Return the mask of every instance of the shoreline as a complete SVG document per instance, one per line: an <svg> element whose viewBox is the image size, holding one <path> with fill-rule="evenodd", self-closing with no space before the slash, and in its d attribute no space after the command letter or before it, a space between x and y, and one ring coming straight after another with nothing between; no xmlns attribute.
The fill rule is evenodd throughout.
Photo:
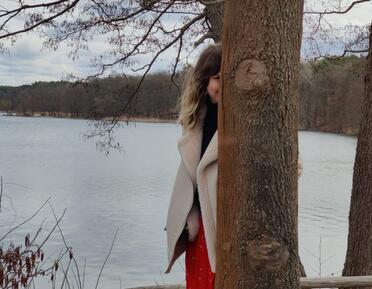
<svg viewBox="0 0 372 289"><path fill-rule="evenodd" d="M119 121L126 122L136 122L153 123L177 123L177 119L170 119L150 117L121 117L120 116ZM110 118L105 118L102 120L110 120Z"/></svg>
<svg viewBox="0 0 372 289"><path fill-rule="evenodd" d="M123 116L119 118L119 122L136 123L134 122L151 123L177 123L177 119L173 118L167 118L145 117L146 116L140 117L133 117ZM26 117L34 118L32 117L49 118L68 119L91 120L95 120L83 117L79 117L71 116L67 114L53 115L47 115L39 113L35 113L33 114L29 113L25 114L14 113L8 114L4 111L0 116L15 117L23 117L28 118ZM319 130L299 128L299 131L307 131L312 132L329 133L336 134L353 137L357 137L358 134L356 130L352 129L343 131ZM101 120L108 120L113 119L109 117L106 117Z"/></svg>
<svg viewBox="0 0 372 289"><path fill-rule="evenodd" d="M85 117L81 117L71 116L67 114L53 115L47 115L39 113L30 114L26 114L12 113L11 114L3 113L4 114L0 114L0 116L13 117L35 118L49 118L66 119L87 120L87 121L92 120L96 120L94 119L87 118ZM167 118L145 117L146 116L140 117L131 117L123 116L119 118L120 123L121 122L134 122L155 123L177 123L177 119ZM100 119L101 120L109 120L113 118L111 117L107 117Z"/></svg>

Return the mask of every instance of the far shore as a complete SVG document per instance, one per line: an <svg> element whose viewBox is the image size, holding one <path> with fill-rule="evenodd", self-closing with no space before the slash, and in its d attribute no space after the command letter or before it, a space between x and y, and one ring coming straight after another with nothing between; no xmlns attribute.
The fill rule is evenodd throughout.
<svg viewBox="0 0 372 289"><path fill-rule="evenodd" d="M11 116L22 117L33 117L52 118L73 119L77 119L94 120L85 117L72 115L67 113L60 113L51 115L42 113L25 113L27 114L19 113L9 113L3 112L2 116L6 116L13 117ZM178 119L174 118L165 118L149 117L143 116L139 117L131 116L121 116L118 121L125 122L136 122L159 123L176 123ZM101 120L108 120L112 119L112 117L106 117Z"/></svg>
<svg viewBox="0 0 372 289"><path fill-rule="evenodd" d="M53 118L76 119L94 120L87 118L73 115L66 113L61 113L50 115L42 113L25 113L27 114L19 113L8 113L0 111L0 115L6 116L29 117L34 117ZM146 117L146 116L137 117L131 116L121 116L119 120L121 122L133 123L137 122L150 123L177 123L177 119L175 118ZM356 137L359 132L355 129L349 128L342 131L333 131L327 128L328 127L323 127L317 130L315 129L307 129L300 126L299 131L310 131L317 132L338 134L348 136ZM101 120L108 120L112 119L112 117L106 117Z"/></svg>
<svg viewBox="0 0 372 289"><path fill-rule="evenodd" d="M139 122L156 123L176 123L177 121L177 119L170 119L151 117L127 117L123 116L125 117L120 117L119 121L128 122ZM104 118L104 120L109 120L112 118Z"/></svg>

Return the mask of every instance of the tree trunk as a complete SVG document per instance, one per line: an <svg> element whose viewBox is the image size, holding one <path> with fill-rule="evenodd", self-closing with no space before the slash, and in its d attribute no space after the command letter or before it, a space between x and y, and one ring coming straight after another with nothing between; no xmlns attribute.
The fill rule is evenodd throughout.
<svg viewBox="0 0 372 289"><path fill-rule="evenodd" d="M222 289L249 288L299 288L298 233L297 161L298 157L298 110L299 70L303 4L303 0L285 0L281 1L265 0L225 0L225 13L223 35L222 88L222 101L219 107L219 166L217 208L217 263L215 288Z"/></svg>
<svg viewBox="0 0 372 289"><path fill-rule="evenodd" d="M344 265L343 276L355 276L372 275L372 26L371 24L369 39L369 53L366 67L365 84L365 94L362 117L360 125L355 162L354 166L353 183L349 216L349 226L348 245L345 264Z"/></svg>
<svg viewBox="0 0 372 289"><path fill-rule="evenodd" d="M206 18L210 25L210 35L214 42L220 42L221 40L223 25L224 11L224 7L223 3L217 3L213 4L208 4L205 9L206 11Z"/></svg>

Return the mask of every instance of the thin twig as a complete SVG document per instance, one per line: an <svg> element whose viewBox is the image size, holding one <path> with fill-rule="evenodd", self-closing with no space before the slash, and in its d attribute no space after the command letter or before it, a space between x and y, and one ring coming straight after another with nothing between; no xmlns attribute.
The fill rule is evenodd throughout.
<svg viewBox="0 0 372 289"><path fill-rule="evenodd" d="M104 263L103 263L98 276L95 288L96 289L98 288L99 281L105 265L110 255L113 248L114 243L117 236L117 235L119 228L117 228L117 229L114 236L110 249L104 261Z"/></svg>
<svg viewBox="0 0 372 289"><path fill-rule="evenodd" d="M86 262L86 258L84 258L84 262L83 273L83 278L82 282L83 282L82 288L84 289L85 287L85 276Z"/></svg>
<svg viewBox="0 0 372 289"><path fill-rule="evenodd" d="M49 197L37 211L30 217L23 222L18 225L7 232L4 236L0 238L0 242L9 235L9 234L17 229L29 221L37 215L46 204L49 201L50 197Z"/></svg>
<svg viewBox="0 0 372 289"><path fill-rule="evenodd" d="M80 274L77 262L74 256L75 255L72 255L72 259L76 268L78 277L77 279L79 287L81 289L83 288L81 282ZM64 244L67 250L69 250L72 248L70 247L69 247L66 241L63 233L61 228L57 222L57 225L61 236ZM57 221L57 217L55 213L54 209L50 202L48 202L49 205L52 211L54 217L56 221Z"/></svg>
<svg viewBox="0 0 372 289"><path fill-rule="evenodd" d="M69 288L71 288L70 284L69 284L67 276L69 268L70 267L72 258L70 258L69 261L68 265L66 269L67 270L64 270L62 265L61 263L61 268L64 274L64 277L61 285L61 289L63 289L63 287L66 280L66 282Z"/></svg>

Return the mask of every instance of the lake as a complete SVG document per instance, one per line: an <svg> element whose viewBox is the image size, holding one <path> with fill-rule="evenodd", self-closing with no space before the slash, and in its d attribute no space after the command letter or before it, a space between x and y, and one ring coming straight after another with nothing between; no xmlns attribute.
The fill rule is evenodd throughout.
<svg viewBox="0 0 372 289"><path fill-rule="evenodd" d="M124 152L113 151L107 156L96 149L94 140L85 140L83 135L89 128L85 120L10 117L0 116L0 173L4 182L4 193L0 221L0 236L4 235L8 230L33 215L48 198L58 217L67 209L60 224L66 241L72 248L82 273L85 261L85 288L94 288L102 264L109 250L116 230L119 229L112 251L102 273L99 288L125 288L146 285L184 283L184 258L178 260L170 274L164 274L167 263L166 236L164 229L170 196L180 157L176 145L177 140L181 134L181 126L171 123L131 123L116 130L118 140L124 148ZM349 204L356 144L356 138L338 135L312 132L299 132L300 152L303 163L303 173L299 183L299 245L301 258L308 276L320 276L341 275L346 252ZM50 206L46 205L32 220L10 235L4 245L11 241L15 244L23 243L25 234L30 233L32 238L41 224L43 229L38 239L40 243L53 227L55 222ZM45 255L54 259L64 246L60 234L57 229L44 246ZM51 283L37 279L38 289L51 288ZM61 271L57 278L62 279Z"/></svg>

